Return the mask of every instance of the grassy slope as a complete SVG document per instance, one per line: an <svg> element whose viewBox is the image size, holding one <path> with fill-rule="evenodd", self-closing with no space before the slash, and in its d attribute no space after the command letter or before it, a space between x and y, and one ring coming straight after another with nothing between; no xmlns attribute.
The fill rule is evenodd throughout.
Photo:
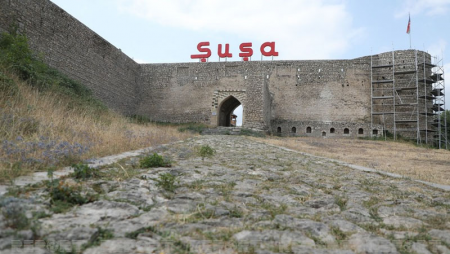
<svg viewBox="0 0 450 254"><path fill-rule="evenodd" d="M113 154L187 138L192 134L178 132L176 127L172 126L161 127L151 124L138 124L125 117L110 111L91 96L90 90L80 84L69 79L60 73L42 63L28 48L26 38L22 36L13 34L2 34L0 40L0 183L5 182L19 175L26 174L31 171L46 170L50 167L61 167L85 159Z"/></svg>
<svg viewBox="0 0 450 254"><path fill-rule="evenodd" d="M398 174L415 179L443 184L450 185L450 151L441 149L441 150L423 147L419 147L409 142L401 142L381 141L354 139L313 138L306 137L288 138L275 138L261 140L272 144L282 146L315 155L336 159L350 163L364 166Z"/></svg>

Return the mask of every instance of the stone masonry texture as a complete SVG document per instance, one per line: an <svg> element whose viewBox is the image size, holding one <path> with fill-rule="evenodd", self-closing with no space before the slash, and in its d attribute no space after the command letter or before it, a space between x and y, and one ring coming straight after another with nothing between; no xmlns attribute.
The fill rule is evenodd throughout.
<svg viewBox="0 0 450 254"><path fill-rule="evenodd" d="M181 123L196 122L215 126L219 124L222 103L233 97L239 101L243 107L243 127L263 130L281 135L334 136L350 137L380 135L383 127L392 128L390 116L375 116L376 125L371 126L371 64L384 65L392 64L392 52L346 60L314 60L184 63L162 64L138 64L108 42L60 8L48 0L0 0L0 31L8 31L12 25L18 26L19 30L27 35L32 49L43 54L45 61L51 66L61 71L70 77L87 85L107 106L126 115L143 115L154 121ZM395 51L395 57L404 71L415 68L414 58L415 50ZM372 73L375 78L390 79L389 69L378 69ZM389 107L393 104L384 98L374 109L380 111L392 111ZM407 112L414 112L407 98L404 104L405 118L396 120L409 120ZM431 56L424 52L418 51L418 58L429 64ZM401 96L413 98L411 90L397 91ZM405 86L409 83L409 76L403 76ZM401 77L396 77L398 85L402 85ZM419 75L429 75L430 68ZM427 122L422 113L420 123ZM380 96L384 96L383 89L380 89ZM420 126L421 130L427 126Z"/></svg>

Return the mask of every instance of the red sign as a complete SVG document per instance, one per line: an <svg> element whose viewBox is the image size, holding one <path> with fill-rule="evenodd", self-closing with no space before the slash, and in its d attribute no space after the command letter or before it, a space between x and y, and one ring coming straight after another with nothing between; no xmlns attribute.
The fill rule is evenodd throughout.
<svg viewBox="0 0 450 254"><path fill-rule="evenodd" d="M191 59L200 59L201 62L206 62L206 59L210 57L212 53L208 46L210 46L210 42L200 42L197 46L198 51L204 54L197 54L191 55ZM260 46L260 51L263 56L278 56L279 53L275 51L275 42L265 42ZM243 61L248 61L253 54L252 43L250 42L240 44L239 48L241 52L239 56L243 58ZM219 58L223 58L232 57L232 53L229 52L229 44L225 44L225 49L223 52L222 44L218 44L218 48L217 53ZM269 51L265 50L269 47Z"/></svg>

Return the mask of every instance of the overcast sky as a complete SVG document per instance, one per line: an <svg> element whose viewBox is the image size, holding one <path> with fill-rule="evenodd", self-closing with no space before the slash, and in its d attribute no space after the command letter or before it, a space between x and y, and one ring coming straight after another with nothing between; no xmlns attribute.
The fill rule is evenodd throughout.
<svg viewBox="0 0 450 254"><path fill-rule="evenodd" d="M447 27L450 23L450 0L294 0L75 0L51 0L139 63L162 63L199 61L191 59L190 55L198 53L196 44L208 40L211 44L212 55L209 61L218 61L217 44L229 43L233 58L228 60L239 61L239 45L244 42L252 42L254 51L253 60L260 60L259 48L262 43L275 40L279 56L274 60L341 59L350 59L388 51L410 48L410 38L406 32L409 12L411 16L411 34L412 48L426 51L444 59L445 69L450 72L450 55L449 51L450 33ZM446 100L447 108L450 108L450 83L448 83Z"/></svg>

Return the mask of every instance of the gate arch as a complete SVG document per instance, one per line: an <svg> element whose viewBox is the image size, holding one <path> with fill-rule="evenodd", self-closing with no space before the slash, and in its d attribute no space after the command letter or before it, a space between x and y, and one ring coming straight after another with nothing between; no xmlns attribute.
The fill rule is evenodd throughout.
<svg viewBox="0 0 450 254"><path fill-rule="evenodd" d="M212 112L211 125L214 126L230 126L230 122L231 115L236 108L240 105L243 107L242 122L242 127L244 127L246 119L246 90L216 90L213 96L211 112Z"/></svg>
<svg viewBox="0 0 450 254"><path fill-rule="evenodd" d="M231 116L233 112L238 106L242 105L242 103L237 99L234 96L230 95L221 102L218 109L218 126L224 126L228 127L231 126Z"/></svg>

